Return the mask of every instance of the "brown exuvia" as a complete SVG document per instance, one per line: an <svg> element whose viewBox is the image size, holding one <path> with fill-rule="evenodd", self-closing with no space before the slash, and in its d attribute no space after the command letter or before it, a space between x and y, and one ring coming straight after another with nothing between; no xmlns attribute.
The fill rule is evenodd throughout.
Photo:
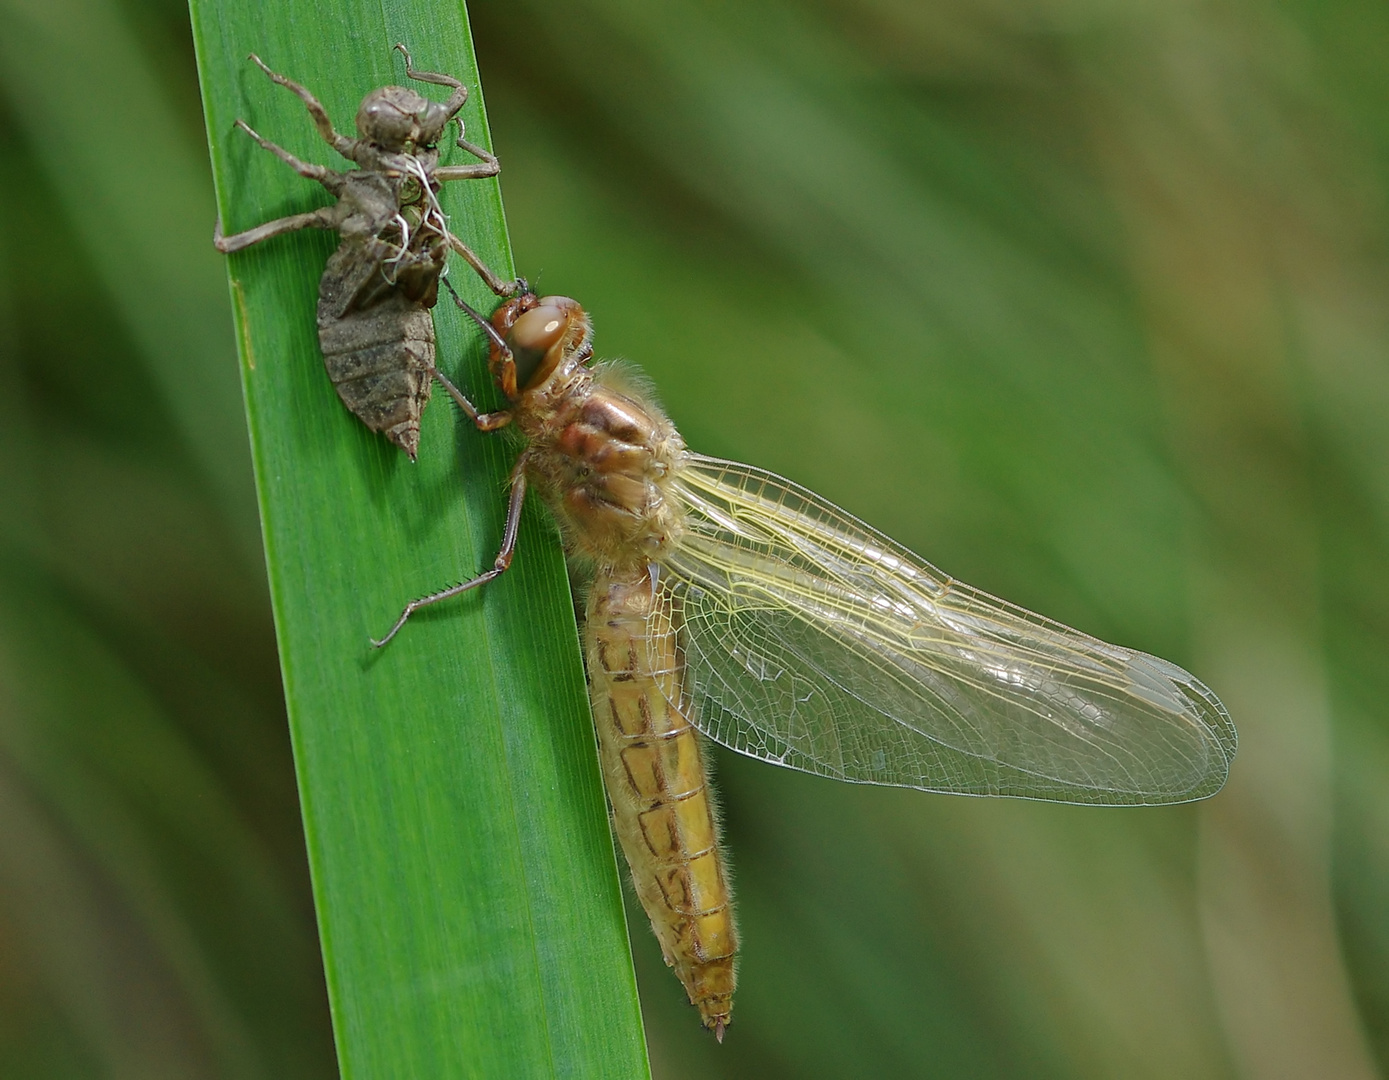
<svg viewBox="0 0 1389 1080"><path fill-rule="evenodd" d="M300 160L238 120L237 125L302 176L320 182L337 200L331 206L283 217L233 235L223 236L219 220L213 239L218 251L234 253L273 236L306 228L336 229L341 242L328 261L320 282L317 323L325 367L343 403L372 430L380 432L414 458L418 449L420 417L437 376L435 336L431 315L449 250L459 253L500 297L520 291L524 283L501 281L449 228L436 198L440 185L446 181L495 176L500 168L495 156L464 139L460 119L457 145L480 159L471 165L439 166L438 142L467 99L467 89L450 75L415 71L408 53L401 45L409 78L453 88L447 102L434 102L407 88L386 85L365 96L356 117L357 139L337 133L321 103L305 87L269 69L255 54L249 57L274 81L302 99L323 140L359 167L345 173Z"/></svg>

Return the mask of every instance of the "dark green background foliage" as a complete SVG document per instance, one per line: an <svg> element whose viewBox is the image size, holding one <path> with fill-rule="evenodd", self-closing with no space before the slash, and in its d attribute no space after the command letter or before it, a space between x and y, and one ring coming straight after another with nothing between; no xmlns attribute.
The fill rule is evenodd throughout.
<svg viewBox="0 0 1389 1080"><path fill-rule="evenodd" d="M1389 308L1389 64L1389 15L1374 3L1022 5L898 0L739 4L485 1L470 10L518 266L545 289L578 296L595 315L599 352L640 361L693 447L774 468L826 494L964 579L1095 634L1178 660L1221 692L1242 732L1229 787L1202 807L1105 811L849 788L718 755L746 949L735 1025L721 1049L702 1034L639 920L632 935L655 1076L1372 1077L1389 1052ZM174 0L0 0L0 448L0 1071L7 1077L325 1077L335 1068L244 433L224 269L209 242L213 205L187 15Z"/></svg>

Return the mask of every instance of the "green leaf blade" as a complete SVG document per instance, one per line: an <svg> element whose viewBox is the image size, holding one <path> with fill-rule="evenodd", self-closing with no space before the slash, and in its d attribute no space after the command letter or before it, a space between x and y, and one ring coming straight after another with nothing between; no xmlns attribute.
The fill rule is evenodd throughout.
<svg viewBox="0 0 1389 1080"><path fill-rule="evenodd" d="M418 464L360 425L339 403L323 369L314 322L317 281L335 237L305 233L271 240L229 260L269 574L340 1066L348 1077L649 1076L616 867L596 761L567 582L556 535L540 507L527 508L514 569L485 589L420 616L384 651L369 648L407 599L490 566L500 538L513 446L470 429L441 394L425 412ZM421 68L455 73L473 90L464 112L470 140L489 143L464 12L453 6L296 3L266 9L194 2L192 10L220 211L228 233L325 203L326 196L233 128L237 116L304 159L344 167L315 132L300 102L244 59L251 51L319 96L340 131L349 131L361 95L376 86L407 81L394 42L406 42ZM464 180L443 189L453 228L500 272L511 268L497 182ZM480 335L450 308L436 308L440 364L485 404L492 403ZM460 262L451 279L479 309L496 301Z"/></svg>

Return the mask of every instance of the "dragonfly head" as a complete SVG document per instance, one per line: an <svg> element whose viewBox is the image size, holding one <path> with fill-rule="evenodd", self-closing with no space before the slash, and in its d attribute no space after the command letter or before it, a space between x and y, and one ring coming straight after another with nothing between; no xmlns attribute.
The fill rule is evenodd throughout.
<svg viewBox="0 0 1389 1080"><path fill-rule="evenodd" d="M500 390L512 401L518 400L523 393L539 388L561 368L584 364L592 358L591 325L588 315L576 300L560 296L537 297L529 293L506 302L493 314L492 323L501 340L494 339L489 360L492 373Z"/></svg>
<svg viewBox="0 0 1389 1080"><path fill-rule="evenodd" d="M363 139L393 153L408 153L419 147L432 147L439 141L451 116L448 105L432 101L407 88L396 86L385 86L372 91L363 99L356 118L357 131Z"/></svg>

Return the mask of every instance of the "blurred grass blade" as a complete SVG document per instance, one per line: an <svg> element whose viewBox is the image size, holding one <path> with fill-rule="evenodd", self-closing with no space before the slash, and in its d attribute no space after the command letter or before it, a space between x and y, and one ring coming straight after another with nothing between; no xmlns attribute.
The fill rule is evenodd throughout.
<svg viewBox="0 0 1389 1080"><path fill-rule="evenodd" d="M204 317L224 306L220 267L204 236L209 212L204 166L185 137L186 119L120 8L102 0L49 4L26 0L0 0L0 85L44 170L45 182L72 221L86 254L137 346L174 424L168 443L185 451L211 484L248 565L255 566L255 534L248 527L252 495L245 469L231 360L232 340L225 322ZM54 117L81 118L80 127L100 134L106 150L92 167L74 167L71 142L54 136Z"/></svg>
<svg viewBox="0 0 1389 1080"><path fill-rule="evenodd" d="M404 600L489 565L500 536L509 448L462 425L442 394L425 414L418 465L363 427L340 405L322 369L314 320L317 280L336 237L319 234L280 238L231 259L230 269L272 594L340 1065L353 1077L640 1077L648 1074L618 879L594 754L568 588L556 538L541 512L527 512L515 569L487 589L418 619L384 652L373 654L366 640L387 628ZM232 127L237 116L301 157L342 166L317 136L301 104L245 60L249 51L316 92L342 131L367 89L406 80L394 42L405 42L422 68L455 73L475 90L464 112L471 140L489 143L464 12L451 4L293 1L266 7L193 2L192 13L220 212L228 232L324 203L326 197ZM500 271L510 266L497 183L451 183L443 201L456 230ZM441 365L489 405L480 337L444 306L437 309ZM452 277L475 307L494 302L460 264Z"/></svg>

